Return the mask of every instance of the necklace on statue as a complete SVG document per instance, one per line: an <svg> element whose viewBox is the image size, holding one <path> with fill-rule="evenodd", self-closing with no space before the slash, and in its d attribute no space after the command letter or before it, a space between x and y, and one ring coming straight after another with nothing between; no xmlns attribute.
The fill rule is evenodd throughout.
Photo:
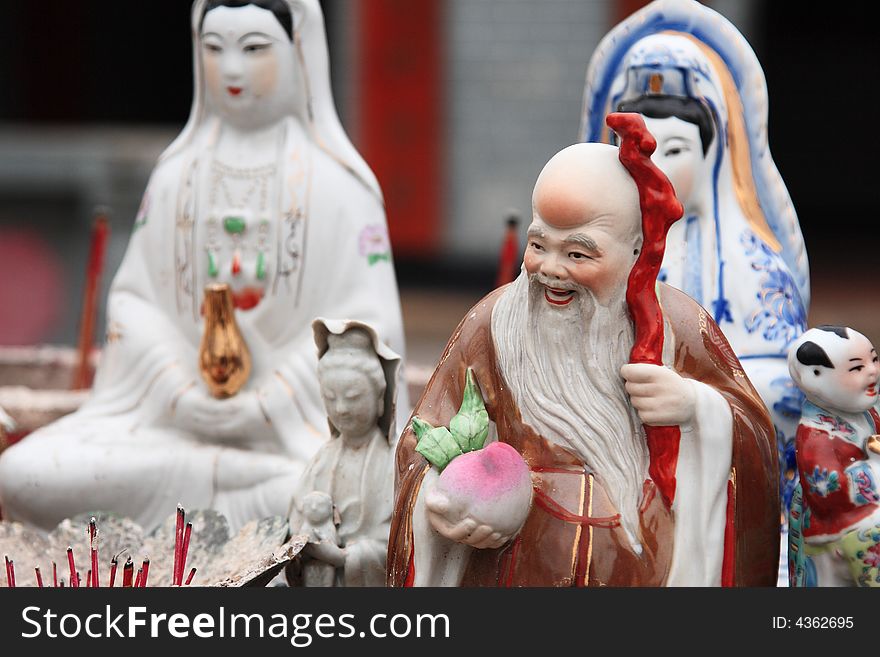
<svg viewBox="0 0 880 657"><path fill-rule="evenodd" d="M270 221L267 215L269 188L277 170L274 164L250 168L236 168L214 159L211 163L208 201L211 209L207 224L207 234L208 276L213 279L220 275L220 257L225 245L231 250L230 275L237 276L242 273L243 253L250 247L246 243L247 233L256 231L254 274L259 281L266 279L266 267Z"/></svg>

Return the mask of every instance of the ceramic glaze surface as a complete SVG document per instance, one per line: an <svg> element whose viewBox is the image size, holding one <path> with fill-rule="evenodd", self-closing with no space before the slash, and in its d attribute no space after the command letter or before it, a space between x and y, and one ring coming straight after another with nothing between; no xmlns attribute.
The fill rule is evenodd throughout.
<svg viewBox="0 0 880 657"><path fill-rule="evenodd" d="M426 500L428 507L436 507L448 501L454 505L475 502L471 515L477 523L491 528L501 536L510 536L519 531L525 521L531 501L531 482L527 466L516 451L505 443L495 442L480 450L464 454L457 458L443 471L433 492L440 498L433 505L431 500Z"/></svg>
<svg viewBox="0 0 880 657"><path fill-rule="evenodd" d="M305 466L329 436L317 378L317 361L310 322L319 315L369 321L384 343L403 353L403 330L381 194L374 176L345 135L333 105L323 20L317 0L291 0L275 4L278 14L254 3L237 7L197 0L192 15L195 89L191 115L183 131L162 155L149 181L124 261L114 279L108 302L108 339L91 398L78 412L29 436L0 459L0 500L5 516L47 528L80 511L107 510L132 518L145 527L154 527L177 502L194 509L211 508L224 512L234 529L251 518L287 514L291 496ZM251 357L251 372L240 389L228 399L215 399L199 375L199 346L203 331L203 289L213 284L228 284L234 301L236 325Z"/></svg>
<svg viewBox="0 0 880 657"><path fill-rule="evenodd" d="M660 279L688 294L706 308L729 340L748 375L770 411L776 431L780 466L780 491L786 508L797 480L794 462L794 437L802 397L788 375L785 359L789 347L805 329L809 300L809 270L802 235L789 195L772 159L767 139L768 96L763 71L748 42L723 16L692 0L657 0L618 25L603 39L593 56L587 71L580 138L585 141L607 141L612 137L602 124L608 111L641 112L659 145L652 159L669 176L684 207L684 218L670 229ZM786 580L782 558L780 580Z"/></svg>
<svg viewBox="0 0 880 657"><path fill-rule="evenodd" d="M792 378L806 396L796 437L796 455L800 481L790 513L791 534L789 548L790 581L793 586L880 586L880 421L878 410L878 381L880 374L877 351L865 336L848 327L823 326L806 331L792 348L788 360Z"/></svg>
<svg viewBox="0 0 880 657"><path fill-rule="evenodd" d="M313 325L320 358L318 369L321 390L332 437L310 461L296 489L290 513L291 532L309 534L310 541L304 552L301 578L292 572L289 578L294 583L309 586L383 586L385 581L385 565L392 505L396 386L400 357L381 342L374 328L359 322L317 319Z"/></svg>
<svg viewBox="0 0 880 657"><path fill-rule="evenodd" d="M339 546L339 540L334 515L334 508L332 498L326 493L319 491L313 491L305 496L302 501L303 515L302 524L298 527L297 532L306 535L312 544L324 544L330 546ZM315 559L309 559L307 563L303 564L302 584L307 587L329 587L334 586L336 579L336 567L333 563L329 563Z"/></svg>
<svg viewBox="0 0 880 657"><path fill-rule="evenodd" d="M523 272L517 280L486 297L467 315L453 335L398 447L396 500L389 545L389 584L400 586L770 585L776 582L779 508L775 493L777 470L770 419L725 339L707 313L685 295L663 284L638 315L647 331L632 325L627 293L628 284L654 291L653 277L662 258L662 235L678 209L668 181L650 163L651 140L640 117L632 115L608 119L621 134L621 149L603 144L578 144L561 151L547 163L536 184ZM453 493L445 492L439 467L463 458L452 453L463 444L458 417L471 414L473 387L484 402L489 439L509 444L529 466L532 484L531 505L520 530L492 522L482 488L463 482ZM682 434L676 450L651 450L645 428L673 427ZM669 487L655 472L670 473L675 487ZM636 264L642 253L653 267ZM651 468L662 459L666 469ZM630 354L646 355L630 363Z"/></svg>

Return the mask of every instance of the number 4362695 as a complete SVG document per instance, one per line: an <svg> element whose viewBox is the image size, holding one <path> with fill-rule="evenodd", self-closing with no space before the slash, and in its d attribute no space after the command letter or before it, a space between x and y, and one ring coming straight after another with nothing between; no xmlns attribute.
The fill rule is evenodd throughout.
<svg viewBox="0 0 880 657"><path fill-rule="evenodd" d="M803 629L849 629L854 627L853 617L849 616L845 617L828 617L806 616L804 617L798 617L794 624L795 627Z"/></svg>

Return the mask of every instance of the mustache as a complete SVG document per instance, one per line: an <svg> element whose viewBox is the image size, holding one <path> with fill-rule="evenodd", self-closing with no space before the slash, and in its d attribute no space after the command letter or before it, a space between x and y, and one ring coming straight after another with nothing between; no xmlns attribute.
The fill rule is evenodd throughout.
<svg viewBox="0 0 880 657"><path fill-rule="evenodd" d="M539 273L530 274L528 279L530 284L540 284L552 288L563 290L573 290L577 292L588 292L587 288L571 281L564 281L551 278L538 272Z"/></svg>

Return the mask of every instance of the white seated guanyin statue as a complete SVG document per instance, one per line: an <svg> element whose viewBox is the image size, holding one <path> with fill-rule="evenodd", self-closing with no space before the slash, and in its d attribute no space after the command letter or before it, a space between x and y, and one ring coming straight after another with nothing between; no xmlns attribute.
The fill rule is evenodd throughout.
<svg viewBox="0 0 880 657"><path fill-rule="evenodd" d="M0 502L5 517L48 529L78 512L104 510L128 516L147 528L162 522L179 503L190 509L213 508L225 514L234 529L250 519L285 514L305 465L329 436L316 373L318 360L310 323L317 316L345 318L369 323L395 352L404 353L402 321L381 193L376 179L343 132L331 96L324 26L318 0L196 0L193 9L195 89L191 116L183 131L162 156L150 179L128 249L109 294L107 342L90 399L79 411L32 434L0 458ZM203 290L215 282L231 286L239 329L253 361L245 387L228 399L213 398L199 370ZM401 386L401 418L409 411L405 385Z"/></svg>

